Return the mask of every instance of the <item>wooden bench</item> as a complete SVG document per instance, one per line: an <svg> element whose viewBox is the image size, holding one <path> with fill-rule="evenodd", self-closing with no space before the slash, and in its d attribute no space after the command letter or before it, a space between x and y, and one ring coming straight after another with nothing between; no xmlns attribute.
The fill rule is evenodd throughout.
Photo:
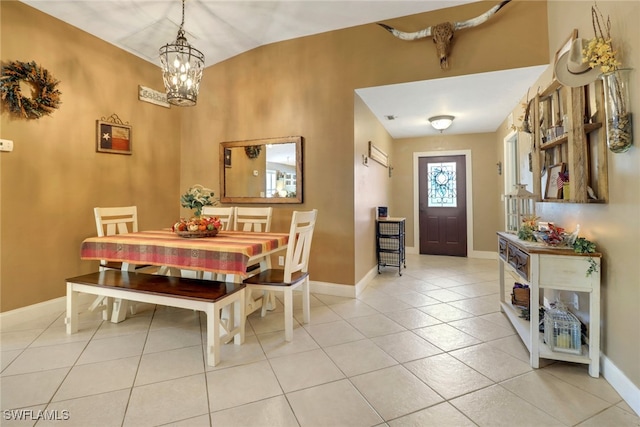
<svg viewBox="0 0 640 427"><path fill-rule="evenodd" d="M78 296L79 292L95 295L202 311L207 314L207 364L214 367L219 361L221 342L229 342L233 337L235 345L243 344L245 336L245 285L241 283L229 283L132 272L117 270L107 270L67 279L67 312L65 320L67 335L78 332ZM227 308L228 318L222 319L223 308ZM221 327L225 333L221 335Z"/></svg>

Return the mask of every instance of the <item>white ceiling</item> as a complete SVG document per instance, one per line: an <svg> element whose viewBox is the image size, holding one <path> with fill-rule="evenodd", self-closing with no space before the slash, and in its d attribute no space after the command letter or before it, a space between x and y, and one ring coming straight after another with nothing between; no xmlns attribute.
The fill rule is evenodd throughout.
<svg viewBox="0 0 640 427"><path fill-rule="evenodd" d="M446 78L360 89L356 90L357 93L394 139L434 135L440 132L431 127L427 119L439 115L451 115L455 117L451 127L444 131L445 134L460 134L494 132L521 100L529 88L547 67L546 65L455 77ZM389 120L386 116L393 116L394 120Z"/></svg>
<svg viewBox="0 0 640 427"><path fill-rule="evenodd" d="M245 0L187 0L185 4L185 29L187 41L205 54L205 66L209 66L259 46L285 40L389 19L473 2L479 0L349 0L299 0L293 1ZM429 115L451 114L457 117L447 134L460 133L493 132L543 70L540 66L529 69L508 71L357 90L360 96L394 138L426 135L436 133L424 119ZM180 0L21 0L22 2L85 31L150 62L159 65L158 49L163 45L174 41L181 21L182 6ZM393 122L383 118L387 115L398 116ZM507 5L500 13L508 13ZM425 43L425 49L433 47ZM436 24L425 22L425 26Z"/></svg>

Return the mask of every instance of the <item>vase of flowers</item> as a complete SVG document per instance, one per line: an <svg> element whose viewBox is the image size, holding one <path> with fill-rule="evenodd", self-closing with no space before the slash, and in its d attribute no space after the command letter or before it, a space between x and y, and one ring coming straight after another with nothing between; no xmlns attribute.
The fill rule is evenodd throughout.
<svg viewBox="0 0 640 427"><path fill-rule="evenodd" d="M629 75L632 70L627 68L619 68L621 64L616 57L618 51L614 50L610 33L611 23L609 18L605 21L598 8L595 4L591 9L592 13L592 20L595 36L583 51L583 62L588 62L592 68L599 67L602 73L600 77L603 83L605 102L606 128L608 148L615 153L622 153L628 151L632 144L632 120L629 91Z"/></svg>
<svg viewBox="0 0 640 427"><path fill-rule="evenodd" d="M201 217L203 206L211 206L215 204L214 193L213 191L198 184L196 184L188 189L186 193L181 196L181 206L190 209L194 209L194 217Z"/></svg>

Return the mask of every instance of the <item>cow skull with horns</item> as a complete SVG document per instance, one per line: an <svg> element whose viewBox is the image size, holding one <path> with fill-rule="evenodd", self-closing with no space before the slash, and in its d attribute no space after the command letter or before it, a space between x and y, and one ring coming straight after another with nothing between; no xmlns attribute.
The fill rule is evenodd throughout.
<svg viewBox="0 0 640 427"><path fill-rule="evenodd" d="M474 18L460 22L447 22L435 25L419 31L410 33L400 31L394 28L384 24L378 24L387 30L399 39L411 41L429 37L432 37L436 47L440 63L441 69L448 69L448 58L450 51L451 41L455 31L467 28L475 27L485 22L497 12L512 0L504 0L484 13Z"/></svg>

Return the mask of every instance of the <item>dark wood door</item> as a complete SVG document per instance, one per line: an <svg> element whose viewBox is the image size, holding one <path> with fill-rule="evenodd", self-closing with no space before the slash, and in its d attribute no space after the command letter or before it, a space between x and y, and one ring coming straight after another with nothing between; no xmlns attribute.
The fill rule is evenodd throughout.
<svg viewBox="0 0 640 427"><path fill-rule="evenodd" d="M426 157L419 158L419 208L420 254L460 256L467 257L466 178L465 159L464 155L450 156Z"/></svg>

